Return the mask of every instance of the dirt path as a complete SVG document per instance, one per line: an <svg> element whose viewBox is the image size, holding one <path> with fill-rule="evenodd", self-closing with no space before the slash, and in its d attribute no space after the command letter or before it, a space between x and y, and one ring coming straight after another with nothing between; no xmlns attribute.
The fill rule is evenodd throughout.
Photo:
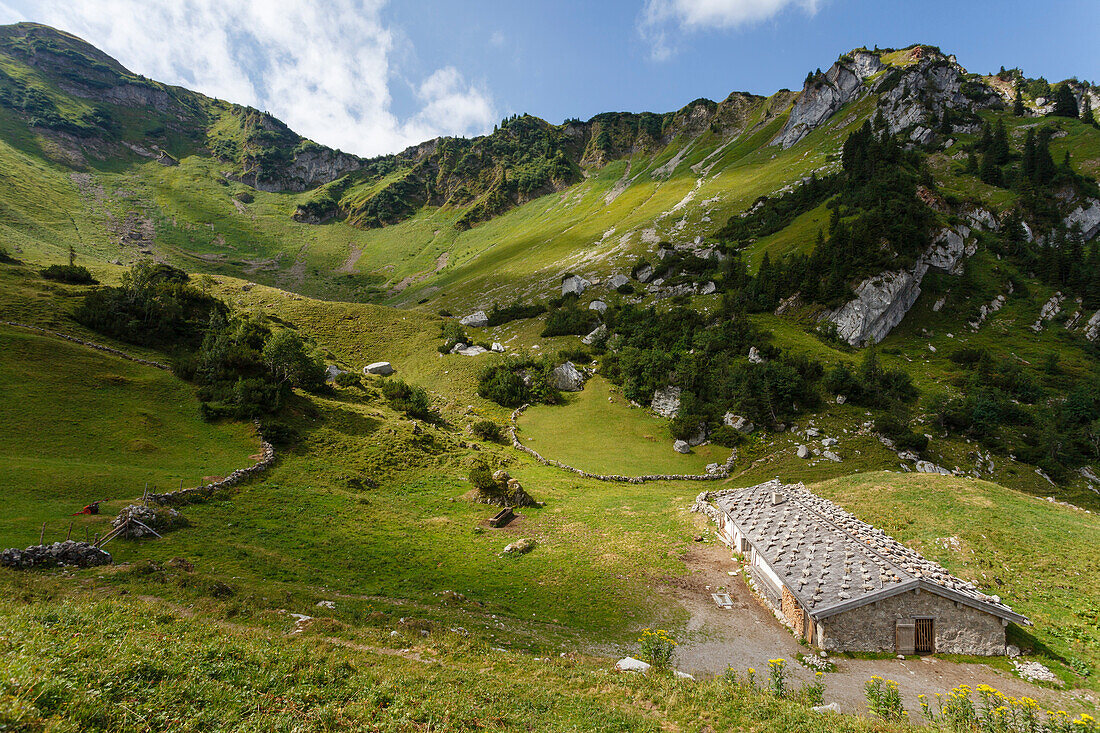
<svg viewBox="0 0 1100 733"><path fill-rule="evenodd" d="M750 667L756 669L758 678L766 677L769 659L784 658L796 686L812 679L814 674L797 662L797 655L813 652L812 648L801 645L750 590L740 575L729 576L740 567L726 546L716 543L695 546L685 559L690 571L689 575L675 582L675 595L690 614L687 636L677 649L674 664L680 669L699 675L722 674L729 666L742 673ZM957 663L931 656L921 658L873 660L831 658L838 670L825 675L825 703L837 702L845 713L866 713L865 682L875 675L897 681L906 707L914 719L919 719L918 694L945 693L963 683L973 687L985 683L1011 696L1029 696L1054 709L1075 710L1096 705L1095 697L1087 690L1056 691L1032 685L1008 673L983 664ZM733 599L733 609L720 609L710 596L720 588Z"/></svg>

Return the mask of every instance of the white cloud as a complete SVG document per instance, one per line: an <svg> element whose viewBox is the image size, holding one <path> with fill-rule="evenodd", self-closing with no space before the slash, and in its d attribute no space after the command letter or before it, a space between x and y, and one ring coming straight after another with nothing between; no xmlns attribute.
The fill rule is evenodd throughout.
<svg viewBox="0 0 1100 733"><path fill-rule="evenodd" d="M364 155L392 152L438 135L472 135L488 130L496 118L492 97L481 85L468 82L457 69L445 66L414 86L421 108L403 120L394 113L391 84L395 76L394 59L399 31L386 26L380 15L386 0L234 0L35 0L25 17L70 31L109 53L133 71L166 82L186 86L212 96L270 111L298 132L321 143Z"/></svg>
<svg viewBox="0 0 1100 733"><path fill-rule="evenodd" d="M668 40L673 31L689 32L705 29L726 29L737 28L767 20L789 7L799 8L812 15L817 12L821 0L646 0L638 25L642 37L650 43L651 57L657 61L666 60L675 52Z"/></svg>

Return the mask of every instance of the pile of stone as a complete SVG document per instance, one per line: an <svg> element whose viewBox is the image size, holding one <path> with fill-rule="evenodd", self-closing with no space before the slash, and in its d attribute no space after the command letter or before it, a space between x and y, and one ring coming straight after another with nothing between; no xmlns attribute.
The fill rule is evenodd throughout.
<svg viewBox="0 0 1100 733"><path fill-rule="evenodd" d="M177 511L169 507L163 506L152 506L136 504L125 507L112 521L112 526L116 528L122 528L120 535L126 538L135 539L152 536L156 536L189 524L185 517Z"/></svg>
<svg viewBox="0 0 1100 733"><path fill-rule="evenodd" d="M87 567L106 565L112 563L112 555L90 543L67 540L50 544L30 546L23 550L7 549L0 552L0 566L18 569L56 567L62 566Z"/></svg>

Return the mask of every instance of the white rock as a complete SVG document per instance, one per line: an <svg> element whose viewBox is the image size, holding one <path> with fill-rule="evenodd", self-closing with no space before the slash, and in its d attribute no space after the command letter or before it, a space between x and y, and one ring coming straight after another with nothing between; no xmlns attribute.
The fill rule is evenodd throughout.
<svg viewBox="0 0 1100 733"><path fill-rule="evenodd" d="M608 286L612 289L616 290L624 285L630 283L629 278L621 274L615 274L608 279Z"/></svg>
<svg viewBox="0 0 1100 733"><path fill-rule="evenodd" d="M392 374L395 370L389 362L377 362L368 365L363 369L363 373L369 375L375 375L386 376Z"/></svg>
<svg viewBox="0 0 1100 733"><path fill-rule="evenodd" d="M673 449L679 453L686 454L691 452L691 447L688 442L681 440L676 440L673 444Z"/></svg>
<svg viewBox="0 0 1100 733"><path fill-rule="evenodd" d="M761 364L765 363L765 359L762 356L757 348L754 346L749 349L748 355L748 359L750 363L757 364Z"/></svg>
<svg viewBox="0 0 1100 733"><path fill-rule="evenodd" d="M826 705L816 706L811 708L813 712L820 713L835 713L839 714L841 711L839 704L837 702L833 702Z"/></svg>
<svg viewBox="0 0 1100 733"><path fill-rule="evenodd" d="M625 657L616 663L615 668L617 671L628 672L637 672L646 673L651 667L651 665L641 660L636 659L632 657Z"/></svg>
<svg viewBox="0 0 1100 733"><path fill-rule="evenodd" d="M753 433L755 426L751 421L744 417L728 412L723 416L723 424L732 428L742 433L746 434Z"/></svg>
<svg viewBox="0 0 1100 733"><path fill-rule="evenodd" d="M825 438L822 442L822 447L830 447L836 445L839 441L835 438L828 437L830 438Z"/></svg>
<svg viewBox="0 0 1100 733"><path fill-rule="evenodd" d="M847 399L844 395L837 395L836 400L836 404L841 405L845 404Z"/></svg>
<svg viewBox="0 0 1100 733"><path fill-rule="evenodd" d="M925 460L916 460L915 470L920 473L947 475L952 475L952 471Z"/></svg>
<svg viewBox="0 0 1100 733"><path fill-rule="evenodd" d="M459 321L461 325L469 327L488 327L488 318L486 312L482 310L470 314L464 317Z"/></svg>
<svg viewBox="0 0 1100 733"><path fill-rule="evenodd" d="M807 459L811 456L809 449L804 445L798 445L797 450L797 454L798 458L803 459Z"/></svg>
<svg viewBox="0 0 1100 733"><path fill-rule="evenodd" d="M551 374L551 380L554 387L562 391L571 392L582 391L586 378L575 366L572 362L567 361L554 369Z"/></svg>
<svg viewBox="0 0 1100 733"><path fill-rule="evenodd" d="M643 267L639 268L635 274L637 280L642 283L648 283L653 276L653 268L649 265L644 265Z"/></svg>
<svg viewBox="0 0 1100 733"><path fill-rule="evenodd" d="M575 294L579 296L583 293L585 289L591 285L589 281L577 275L570 275L562 279L561 292L562 296L570 294Z"/></svg>
<svg viewBox="0 0 1100 733"><path fill-rule="evenodd" d="M828 450L822 452L822 456L827 459L834 462L842 462L840 456L833 452Z"/></svg>
<svg viewBox="0 0 1100 733"><path fill-rule="evenodd" d="M657 414L662 417L669 418L674 418L678 415L680 406L680 397L681 391L679 387L670 386L664 389L655 390L654 396L651 405L651 409Z"/></svg>
<svg viewBox="0 0 1100 733"><path fill-rule="evenodd" d="M679 679L692 680L696 679L692 675L679 670L673 670L674 677Z"/></svg>
<svg viewBox="0 0 1100 733"><path fill-rule="evenodd" d="M582 343L589 345L594 343L608 333L607 325L600 324L597 328L582 338Z"/></svg>
<svg viewBox="0 0 1100 733"><path fill-rule="evenodd" d="M505 350L504 346L498 342L493 342L491 345L491 351L498 353L503 353Z"/></svg>
<svg viewBox="0 0 1100 733"><path fill-rule="evenodd" d="M477 356L485 353L489 353L489 350L477 345L472 345L468 346L464 345L464 347L453 352L465 356Z"/></svg>
<svg viewBox="0 0 1100 733"><path fill-rule="evenodd" d="M700 290L700 295L709 295L714 293L717 289L715 283L711 281L709 281L704 284Z"/></svg>
<svg viewBox="0 0 1100 733"><path fill-rule="evenodd" d="M599 300L595 300L590 303L589 308L590 309L602 314L606 311L608 306L604 301Z"/></svg>

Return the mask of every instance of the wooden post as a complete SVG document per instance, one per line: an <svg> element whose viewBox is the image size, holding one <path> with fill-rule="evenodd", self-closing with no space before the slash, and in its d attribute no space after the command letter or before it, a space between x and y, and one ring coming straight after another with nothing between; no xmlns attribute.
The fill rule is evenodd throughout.
<svg viewBox="0 0 1100 733"><path fill-rule="evenodd" d="M93 546L94 546L98 547L99 543L99 538L100 536L98 532L94 535Z"/></svg>
<svg viewBox="0 0 1100 733"><path fill-rule="evenodd" d="M143 505L147 505L148 486L148 482L146 482L142 501Z"/></svg>
<svg viewBox="0 0 1100 733"><path fill-rule="evenodd" d="M67 541L71 539L71 535L74 523L75 522L71 521L70 524L66 538L66 542Z"/></svg>
<svg viewBox="0 0 1100 733"><path fill-rule="evenodd" d="M40 540L39 545L42 545L44 542L44 535L46 524L47 523L43 522L40 533Z"/></svg>

